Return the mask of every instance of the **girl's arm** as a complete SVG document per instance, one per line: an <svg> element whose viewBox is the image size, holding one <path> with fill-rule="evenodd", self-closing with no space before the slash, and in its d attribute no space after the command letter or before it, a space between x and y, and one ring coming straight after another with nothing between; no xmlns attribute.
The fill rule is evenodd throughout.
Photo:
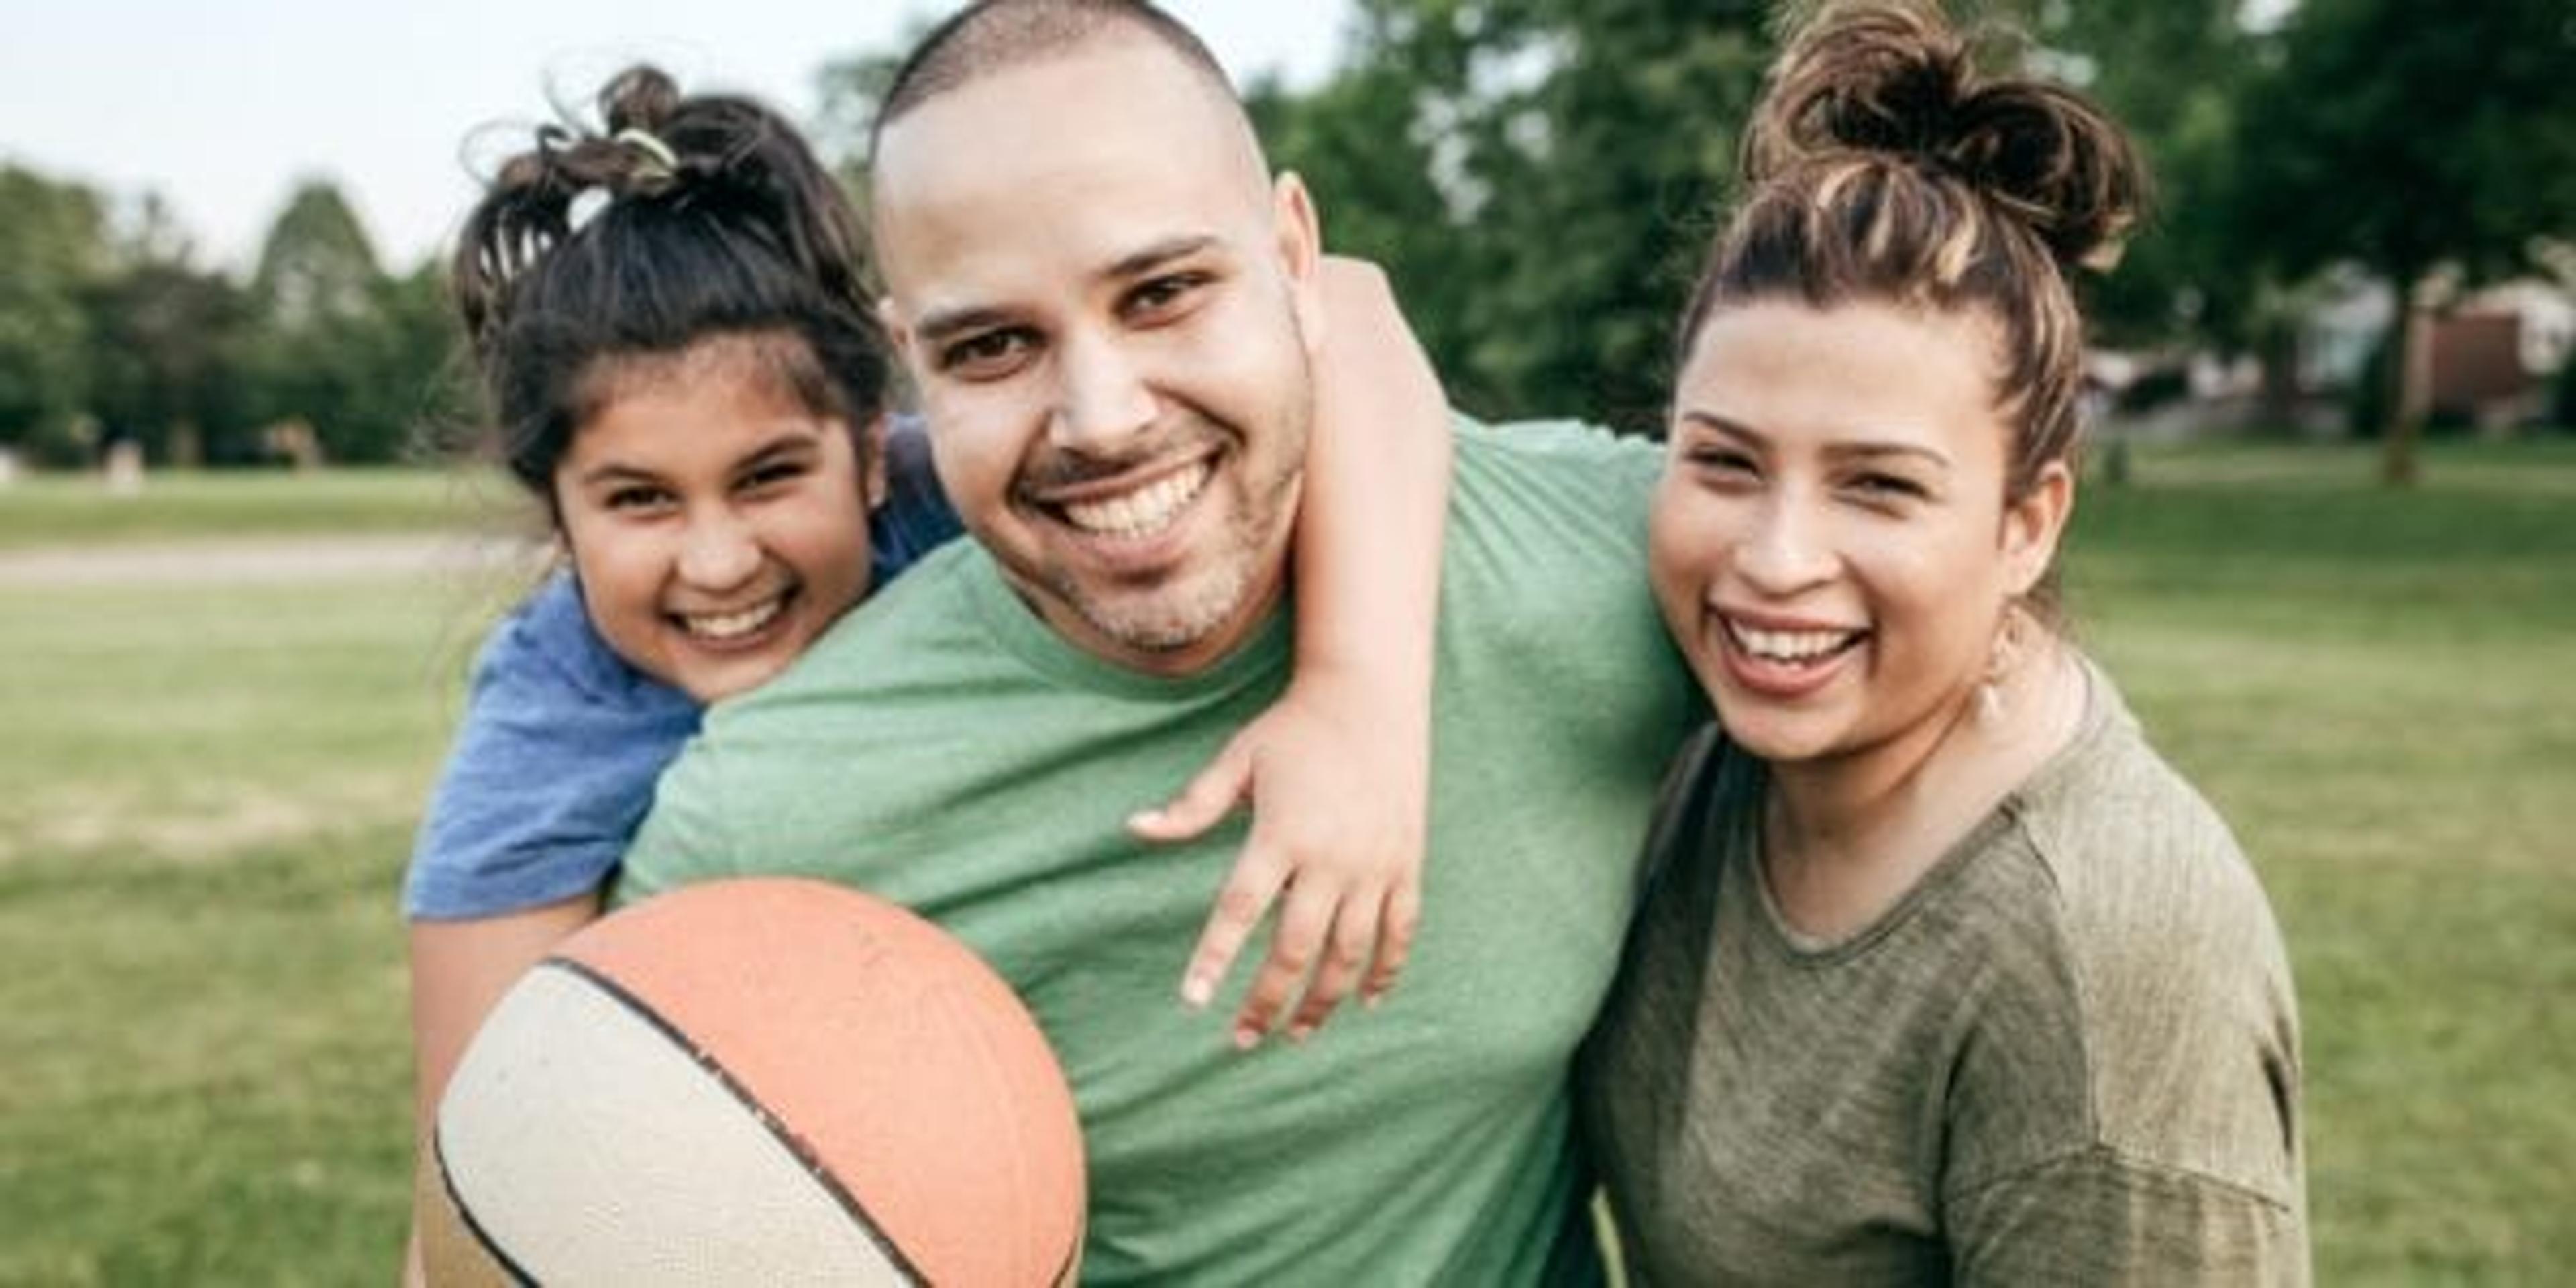
<svg viewBox="0 0 2576 1288"><path fill-rule="evenodd" d="M476 661L471 692L444 770L431 798L406 878L405 903L410 926L411 1016L415 1048L416 1136L424 1169L437 1105L456 1063L484 1019L512 984L560 941L600 915L602 887L652 797L654 781L697 725L697 706L677 690L634 676L598 636L569 577L559 574L495 629Z"/></svg>
<svg viewBox="0 0 2576 1288"><path fill-rule="evenodd" d="M424 1173L432 1166L430 1145L439 1099L472 1036L506 991L561 941L600 916L601 898L593 891L551 904L512 913L452 922L413 922L410 934L411 1019L415 1053L416 1166ZM414 1210L414 1243L407 1253L406 1283L422 1282L416 1233L428 1213ZM439 1191L425 1181L414 1190L420 1202Z"/></svg>
<svg viewBox="0 0 2576 1288"><path fill-rule="evenodd" d="M1382 271L1364 262L1327 256L1319 271L1328 323L1316 368L1316 406L1295 548L1296 664L1290 690L1164 808L1138 815L1132 827L1150 840L1177 840L1200 834L1248 798L1255 809L1251 833L1184 974L1183 997L1204 1006L1275 899L1282 902L1267 960L1244 998L1234 1029L1238 1046L1256 1044L1301 984L1306 992L1288 1023L1292 1039L1309 1035L1358 981L1370 1003L1391 987L1404 964L1418 921L1428 793L1433 638L1451 451L1448 408L1436 374L1402 317Z"/></svg>

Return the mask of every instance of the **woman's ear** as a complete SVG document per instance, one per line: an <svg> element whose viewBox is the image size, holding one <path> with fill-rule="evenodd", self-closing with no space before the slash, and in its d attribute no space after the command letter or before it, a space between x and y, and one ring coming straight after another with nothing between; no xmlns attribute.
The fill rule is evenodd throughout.
<svg viewBox="0 0 2576 1288"><path fill-rule="evenodd" d="M2003 518L2002 549L2010 592L2015 596L2026 594L2041 580L2053 562L2074 502L2075 481L2070 466L2062 459L2044 464L2021 498L2008 504Z"/></svg>

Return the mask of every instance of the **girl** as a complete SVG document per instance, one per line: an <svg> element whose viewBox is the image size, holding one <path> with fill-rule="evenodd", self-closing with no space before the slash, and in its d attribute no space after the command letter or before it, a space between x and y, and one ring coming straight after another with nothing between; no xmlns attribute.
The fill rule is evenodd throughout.
<svg viewBox="0 0 2576 1288"><path fill-rule="evenodd" d="M758 104L728 96L682 96L660 72L638 67L600 93L601 134L541 129L535 149L509 160L462 230L452 281L508 469L545 507L570 564L497 629L480 656L465 722L424 824L408 881L419 1119L425 1127L465 1042L507 985L565 935L598 915L601 887L650 802L653 779L695 729L701 707L770 679L882 580L956 532L915 427L886 432L887 348L862 284L860 241L844 196L793 129ZM1356 982L1371 997L1391 986L1413 933L1427 755L1427 695L1439 514L1447 448L1444 401L1373 271L1341 265L1327 279L1328 305L1343 333L1318 379L1318 431L1309 469L1324 519L1299 532L1300 591L1322 611L1300 615L1298 679L1276 709L1242 733L1168 809L1138 816L1140 836L1172 839L1202 831L1249 792L1263 808L1184 982L1185 999L1202 1004L1246 936L1284 887L1281 929L1237 1019L1238 1036L1259 1036L1300 986L1292 1032L1309 1032ZM1361 459L1348 439L1359 416L1396 423ZM1367 977L1338 965L1354 945Z"/></svg>
<svg viewBox="0 0 2576 1288"><path fill-rule="evenodd" d="M2297 1023L2283 949L2263 892L2223 823L2146 743L2109 679L2071 643L2053 611L2050 568L2073 501L2081 334L2067 273L2101 258L2133 220L2143 176L2116 126L2062 88L1973 73L1964 44L1926 6L1881 2L1826 6L1777 64L1744 148L1750 193L1717 247L1685 321L1666 475L1652 514L1651 573L1664 613L1719 717L1679 763L1649 843L1658 881L1587 1063L1586 1114L1631 1263L1650 1281L1681 1283L2304 1283Z"/></svg>

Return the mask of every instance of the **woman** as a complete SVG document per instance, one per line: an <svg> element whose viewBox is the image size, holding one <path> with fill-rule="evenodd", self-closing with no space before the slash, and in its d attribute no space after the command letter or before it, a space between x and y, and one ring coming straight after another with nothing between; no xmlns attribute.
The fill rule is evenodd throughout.
<svg viewBox="0 0 2576 1288"><path fill-rule="evenodd" d="M1774 72L1745 147L1749 196L1717 247L1684 325L1667 469L1652 518L1651 573L1666 617L1719 716L1678 765L1649 844L1657 882L1588 1062L1587 1116L1631 1264L1653 1283L2305 1282L2296 1018L2284 955L2265 897L2223 822L2147 745L2108 678L2071 643L2054 611L2051 564L2075 496L2081 333L2067 274L2101 259L2132 221L2144 179L2119 129L2081 98L2050 85L1977 76L1960 39L1924 7L1830 4L1796 37Z"/></svg>

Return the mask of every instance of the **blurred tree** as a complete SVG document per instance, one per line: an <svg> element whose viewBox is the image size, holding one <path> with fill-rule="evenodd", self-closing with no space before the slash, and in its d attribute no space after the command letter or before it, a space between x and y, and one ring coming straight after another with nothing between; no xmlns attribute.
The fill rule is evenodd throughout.
<svg viewBox="0 0 2576 1288"><path fill-rule="evenodd" d="M383 272L365 234L338 188L323 180L301 184L266 236L248 294L253 326L246 342L250 376L249 411L263 427L308 426L323 455L334 461L372 463L394 460L416 439L422 415L435 404L453 346L436 273L427 267L403 279Z"/></svg>
<svg viewBox="0 0 2576 1288"><path fill-rule="evenodd" d="M85 302L91 325L89 406L110 437L134 438L153 459L188 464L241 452L250 435L243 342L250 313L243 291L223 276L194 269L190 243L157 197L145 198L138 222L118 241L114 274L92 287Z"/></svg>
<svg viewBox="0 0 2576 1288"><path fill-rule="evenodd" d="M877 109L901 62L900 52L877 51L829 60L817 75L819 107L808 136L864 216L866 211L868 144ZM897 48L909 47L915 40L908 36Z"/></svg>
<svg viewBox="0 0 2576 1288"><path fill-rule="evenodd" d="M1318 194L1331 242L1386 263L1457 399L1476 410L1513 414L1574 410L1635 429L1657 420L1672 370L1671 327L1735 186L1736 147L1780 26L1813 9L1816 0L1360 0L1354 42L1340 74L1310 94L1260 86L1250 98L1277 162L1303 171ZM2234 349L2258 340L2266 295L2242 268L2223 213L2235 147L2235 101L2251 59L2236 0L1987 0L1952 6L1984 39L1987 66L2019 65L2084 86L2129 126L2159 178L2163 199L2118 272L2081 283L2100 332L2117 343L2209 338Z"/></svg>
<svg viewBox="0 0 2576 1288"><path fill-rule="evenodd" d="M2400 302L2390 352L2407 355L2430 278L2442 269L2473 283L2529 265L2546 242L2576 237L2576 12L2563 0L2489 0L2447 7L2432 17L2407 0L2304 0L2278 27L2243 107L2248 145L2236 151L2243 170L2229 208L2244 241L2287 278L2304 276L2337 261L2356 261L2390 285ZM2425 409L2407 361L2391 361L2384 477L2393 484L2411 483L2417 473L2414 451Z"/></svg>
<svg viewBox="0 0 2576 1288"><path fill-rule="evenodd" d="M363 229L338 189L326 180L307 180L300 184L265 236L251 285L251 295L269 325L287 333L302 333L340 326L363 319L370 311L369 288L381 274L378 262Z"/></svg>
<svg viewBox="0 0 2576 1288"><path fill-rule="evenodd" d="M1256 94L1255 103L1278 162L1308 175L1334 245L1386 263L1460 403L1495 416L1574 411L1635 430L1657 422L1671 372L1670 331L1733 176L1734 138L1770 50L1761 2L1733 0L1360 0L1345 70L1312 95Z"/></svg>
<svg viewBox="0 0 2576 1288"><path fill-rule="evenodd" d="M85 408L90 391L88 299L111 269L106 214L99 195L82 186L52 181L16 166L0 166L0 446L52 457L71 451L70 429Z"/></svg>
<svg viewBox="0 0 2576 1288"><path fill-rule="evenodd" d="M2226 211L2233 198L2240 100L2254 67L2255 36L2245 25L2242 0L2021 0L1994 8L2021 23L2035 42L2023 59L2031 70L2065 79L2099 101L2127 130L2153 175L2156 196L2145 223L2133 235L2117 272L2083 279L2088 317L2104 342L2126 346L2201 340L2232 351L2254 347L2264 338L2271 295L2256 274L2247 271Z"/></svg>

